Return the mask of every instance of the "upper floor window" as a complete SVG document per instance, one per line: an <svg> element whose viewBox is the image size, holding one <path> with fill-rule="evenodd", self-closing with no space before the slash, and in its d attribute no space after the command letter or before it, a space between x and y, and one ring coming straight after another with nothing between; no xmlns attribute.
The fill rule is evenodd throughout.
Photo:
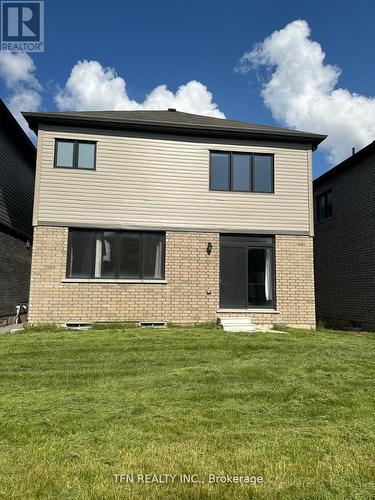
<svg viewBox="0 0 375 500"><path fill-rule="evenodd" d="M153 280L164 279L165 241L165 233L153 232L115 231L77 229L70 229L69 234L67 278L118 279L142 279Z"/></svg>
<svg viewBox="0 0 375 500"><path fill-rule="evenodd" d="M332 190L330 189L317 196L316 200L317 214L317 222L320 222L329 218L332 217L333 212L332 195Z"/></svg>
<svg viewBox="0 0 375 500"><path fill-rule="evenodd" d="M270 154L231 152L210 151L210 190L223 191L251 192L270 193L274 193L274 156Z"/></svg>
<svg viewBox="0 0 375 500"><path fill-rule="evenodd" d="M55 159L54 166L60 168L74 168L90 170L94 170L96 167L96 142L75 140L56 139L55 144Z"/></svg>

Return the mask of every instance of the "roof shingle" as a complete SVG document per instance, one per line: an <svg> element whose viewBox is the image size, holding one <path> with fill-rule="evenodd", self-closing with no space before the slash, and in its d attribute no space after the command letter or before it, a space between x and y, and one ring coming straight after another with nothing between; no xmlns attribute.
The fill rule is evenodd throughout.
<svg viewBox="0 0 375 500"><path fill-rule="evenodd" d="M280 140L296 140L300 142L310 142L317 145L325 139L325 135L249 123L176 111L90 111L68 112L34 113L22 113L33 130L37 130L39 123L45 123L66 124L79 126L83 125L87 126L115 128L138 129L165 131L176 133L196 133L200 135L220 135L244 137L250 136L260 138L271 137Z"/></svg>

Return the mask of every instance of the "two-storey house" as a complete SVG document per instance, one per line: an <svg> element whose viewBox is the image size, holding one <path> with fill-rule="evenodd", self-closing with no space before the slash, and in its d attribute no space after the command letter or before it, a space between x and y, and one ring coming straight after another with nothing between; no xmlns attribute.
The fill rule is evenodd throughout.
<svg viewBox="0 0 375 500"><path fill-rule="evenodd" d="M317 320L330 326L362 328L375 331L375 226L374 222L375 212L375 143L374 141L328 171L314 181L315 211L315 246L316 304Z"/></svg>
<svg viewBox="0 0 375 500"><path fill-rule="evenodd" d="M31 265L31 245L33 236L32 219L36 148L3 102L0 98L0 326L13 322L16 315L16 308L20 305L20 312L24 312L24 306L27 307L28 302Z"/></svg>
<svg viewBox="0 0 375 500"><path fill-rule="evenodd" d="M24 113L29 125L38 135L38 147L34 217L35 233L31 285L30 323L107 322L111 321L186 323L211 322L224 317L249 317L258 325L284 324L315 327L313 252L312 150L326 137L321 135L190 114L171 109L167 111L131 111L44 113Z"/></svg>

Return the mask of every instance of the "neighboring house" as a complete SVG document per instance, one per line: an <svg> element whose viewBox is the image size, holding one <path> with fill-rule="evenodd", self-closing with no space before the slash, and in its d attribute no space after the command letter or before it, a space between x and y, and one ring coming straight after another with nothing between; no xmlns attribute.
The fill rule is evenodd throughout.
<svg viewBox="0 0 375 500"><path fill-rule="evenodd" d="M316 210L315 217L315 261L317 318L328 325L337 326L360 327L368 329L375 329L375 142L367 146L321 176L314 181L314 193Z"/></svg>
<svg viewBox="0 0 375 500"><path fill-rule="evenodd" d="M98 322L125 321L183 323L212 322L219 317L249 317L257 324L287 324L314 327L315 320L313 262L313 214L311 152L326 136L190 114L169 110L165 111L130 111L51 113L24 113L29 125L38 135L36 198L34 214L35 237L34 241L30 307L30 323Z"/></svg>
<svg viewBox="0 0 375 500"><path fill-rule="evenodd" d="M27 305L29 295L31 260L32 224L33 199L36 149L6 106L0 98L0 326L12 322L16 314L16 305Z"/></svg>

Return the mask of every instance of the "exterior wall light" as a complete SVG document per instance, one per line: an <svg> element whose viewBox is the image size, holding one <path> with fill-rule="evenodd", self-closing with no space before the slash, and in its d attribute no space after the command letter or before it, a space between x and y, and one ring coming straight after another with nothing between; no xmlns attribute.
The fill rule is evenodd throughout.
<svg viewBox="0 0 375 500"><path fill-rule="evenodd" d="M207 245L207 254L210 255L212 251L213 247L212 243L210 241Z"/></svg>

